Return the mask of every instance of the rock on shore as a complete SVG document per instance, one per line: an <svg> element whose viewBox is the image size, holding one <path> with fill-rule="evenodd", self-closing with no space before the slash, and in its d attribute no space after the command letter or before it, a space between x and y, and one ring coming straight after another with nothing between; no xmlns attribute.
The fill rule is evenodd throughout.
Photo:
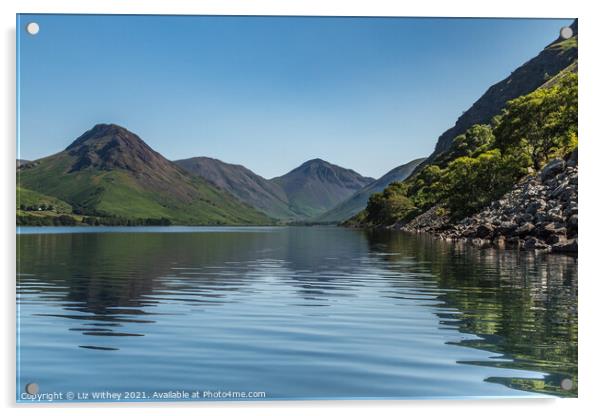
<svg viewBox="0 0 602 416"><path fill-rule="evenodd" d="M538 174L525 177L500 199L493 202L480 212L457 223L452 223L441 208L435 207L417 217L409 223L396 227L407 231L432 233L448 240L462 240L481 248L491 247L571 253L577 253L578 247L578 157L576 149L566 160L556 159L549 162Z"/></svg>

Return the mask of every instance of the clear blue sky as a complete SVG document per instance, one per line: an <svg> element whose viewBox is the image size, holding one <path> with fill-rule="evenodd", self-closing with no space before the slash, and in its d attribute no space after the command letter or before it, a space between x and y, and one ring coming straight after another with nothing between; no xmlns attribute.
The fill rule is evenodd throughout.
<svg viewBox="0 0 602 416"><path fill-rule="evenodd" d="M376 178L402 163L432 153L437 137L492 84L500 80L555 39L561 27L570 24L570 20L253 17L40 15L21 15L18 24L20 43L20 159L34 159L59 152L96 123L117 123L133 131L170 160L204 155L244 165L266 178L282 175L307 160L318 157ZM26 35L24 26L32 20L41 25L37 36Z"/></svg>

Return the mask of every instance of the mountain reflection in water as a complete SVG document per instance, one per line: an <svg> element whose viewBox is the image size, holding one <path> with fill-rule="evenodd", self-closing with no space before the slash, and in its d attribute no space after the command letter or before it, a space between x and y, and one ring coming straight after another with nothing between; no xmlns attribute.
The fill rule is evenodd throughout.
<svg viewBox="0 0 602 416"><path fill-rule="evenodd" d="M45 391L212 389L267 392L267 398L385 398L511 396L538 394L577 396L577 258L566 256L480 249L392 231L364 231L327 227L229 227L219 228L169 227L144 229L79 227L71 229L23 228L18 236L18 280L19 330L18 391L34 380ZM571 379L576 387L568 392L560 388L561 380Z"/></svg>

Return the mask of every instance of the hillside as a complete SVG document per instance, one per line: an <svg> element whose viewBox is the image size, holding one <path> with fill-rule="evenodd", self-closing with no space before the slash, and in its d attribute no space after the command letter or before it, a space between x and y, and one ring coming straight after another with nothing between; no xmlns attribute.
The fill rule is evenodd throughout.
<svg viewBox="0 0 602 416"><path fill-rule="evenodd" d="M411 231L429 232L447 239L467 240L479 247L492 246L576 253L578 239L577 206L578 87L577 62L571 64L533 91L509 101L490 124L475 124L454 138L449 148L424 164L419 171L403 182L396 182L370 197L366 209L346 222L347 226L390 227Z"/></svg>
<svg viewBox="0 0 602 416"><path fill-rule="evenodd" d="M19 168L17 178L18 186L60 199L72 206L75 214L103 217L117 217L135 219L164 219L177 224L263 224L273 222L267 216L240 202L235 198L200 178L194 177L155 151L136 135L122 127L112 124L99 124L79 137L63 151L27 164Z"/></svg>
<svg viewBox="0 0 602 416"><path fill-rule="evenodd" d="M440 215L437 211L442 207L434 207L399 227L406 231L430 232L448 240L464 240L479 248L498 247L496 248L529 249L568 253L578 253L578 158L576 149L571 153L567 154L564 159L553 159L536 175L528 175L522 179L500 198L494 200L482 210L459 221L453 221L446 215Z"/></svg>
<svg viewBox="0 0 602 416"><path fill-rule="evenodd" d="M447 218L444 227L448 227L469 216L474 215L507 193L525 176L541 170L550 160L567 157L578 145L578 129L577 20L572 24L573 38L555 40L537 56L513 72L506 80L492 86L458 121L455 126L440 137L434 153L417 167L406 181L393 183L382 191L371 196L365 209L344 223L349 226L403 228L429 212L428 221L419 222L427 232L436 217ZM508 98L520 93L516 98Z"/></svg>
<svg viewBox="0 0 602 416"><path fill-rule="evenodd" d="M205 157L194 157L188 159L178 160L174 162L193 175L200 177L214 185L228 192L249 205L265 213L270 217L282 220L291 220L299 217L288 208L288 199L284 191L276 184L256 174L242 165L229 164L216 159Z"/></svg>
<svg viewBox="0 0 602 416"><path fill-rule="evenodd" d="M23 211L29 211L33 212L38 211L52 211L56 213L72 213L72 207L67 203L57 198L34 191L20 187L17 187L16 209Z"/></svg>
<svg viewBox="0 0 602 416"><path fill-rule="evenodd" d="M348 198L360 189L373 182L374 178L366 178L354 171L337 166L320 159L314 159L308 161L285 175L271 179L271 182L281 187L288 199L290 209L300 217L310 218L320 215Z"/></svg>
<svg viewBox="0 0 602 416"><path fill-rule="evenodd" d="M425 161L424 165L431 162L440 154L450 149L454 138L462 133L474 124L489 124L494 116L500 113L508 101L532 92L567 67L577 61L578 53L577 43L578 25L576 19L571 26L574 36L566 40L559 38L542 50L538 55L515 70L506 78L490 87L474 104L459 117L454 126L447 130L439 137L433 154Z"/></svg>
<svg viewBox="0 0 602 416"><path fill-rule="evenodd" d="M330 210L316 218L315 221L319 223L337 223L355 215L365 208L370 196L375 193L383 191L390 183L397 181L402 181L408 177L414 170L426 158L420 158L395 168L390 171L381 177L358 191L349 198Z"/></svg>

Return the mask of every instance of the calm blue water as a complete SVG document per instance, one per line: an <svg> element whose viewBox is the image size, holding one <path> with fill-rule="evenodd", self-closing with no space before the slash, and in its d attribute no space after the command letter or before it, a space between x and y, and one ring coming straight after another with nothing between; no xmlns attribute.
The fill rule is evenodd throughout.
<svg viewBox="0 0 602 416"><path fill-rule="evenodd" d="M572 257L474 249L398 232L370 232L329 227L95 227L55 228L20 228L18 237L18 351L17 400L30 401L23 393L26 383L38 383L40 393L56 393L55 399L104 400L93 393L121 393L119 400L154 400L183 391L193 400L230 400L255 391L253 400L297 399L513 397L550 395L576 396L576 387L567 391L560 387L562 379L577 382L577 259Z"/></svg>

